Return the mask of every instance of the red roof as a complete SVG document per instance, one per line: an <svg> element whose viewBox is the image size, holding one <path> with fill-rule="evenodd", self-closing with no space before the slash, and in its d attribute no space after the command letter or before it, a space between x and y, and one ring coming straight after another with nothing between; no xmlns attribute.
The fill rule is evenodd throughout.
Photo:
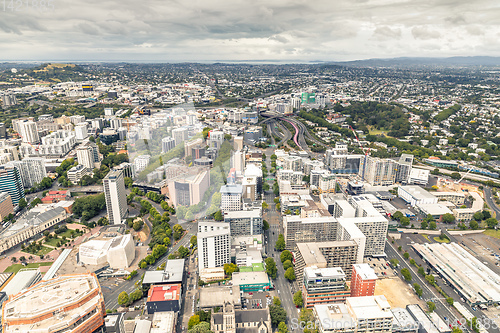
<svg viewBox="0 0 500 333"><path fill-rule="evenodd" d="M149 290L148 295L147 302L170 301L175 300L180 300L181 284L169 284L167 285L160 285L152 286Z"/></svg>

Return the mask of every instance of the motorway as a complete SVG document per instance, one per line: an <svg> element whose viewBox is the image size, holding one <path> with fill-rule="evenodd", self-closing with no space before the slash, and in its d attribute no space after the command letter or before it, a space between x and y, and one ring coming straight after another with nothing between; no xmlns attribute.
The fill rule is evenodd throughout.
<svg viewBox="0 0 500 333"><path fill-rule="evenodd" d="M486 202L490 209L494 211L497 219L500 218L500 210L499 208L494 201L492 191L490 187L484 187L484 198Z"/></svg>

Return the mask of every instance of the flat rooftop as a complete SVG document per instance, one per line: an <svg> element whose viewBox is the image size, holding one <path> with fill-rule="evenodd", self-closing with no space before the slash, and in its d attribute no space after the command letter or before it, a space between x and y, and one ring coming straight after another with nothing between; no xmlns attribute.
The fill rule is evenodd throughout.
<svg viewBox="0 0 500 333"><path fill-rule="evenodd" d="M393 317L390 306L386 298L382 294L377 296L350 297L346 299L346 303L352 310L352 311L356 316L357 320L385 318L389 319Z"/></svg>
<svg viewBox="0 0 500 333"><path fill-rule="evenodd" d="M159 270L146 271L143 280L143 284L150 284L182 282L184 271L184 265L185 259L171 259L166 262L164 270L157 271Z"/></svg>
<svg viewBox="0 0 500 333"><path fill-rule="evenodd" d="M233 304L237 305L241 304L240 297L240 288L236 285L231 286L213 286L201 288L199 294L199 304L200 308L212 308L218 306L223 306L224 302L229 300L233 300Z"/></svg>
<svg viewBox="0 0 500 333"><path fill-rule="evenodd" d="M97 278L92 274L80 274L76 275L62 275L56 278L41 282L23 292L12 297L4 305L3 319L4 323L11 321L19 321L27 323L25 324L7 325L6 332L16 332L20 331L27 332L33 329L33 322L36 321L36 330L50 329L56 331L65 327L76 318L85 314L85 310L93 307L104 301ZM96 294L88 300L88 296L94 293ZM56 311L60 314L54 315ZM73 308L72 305L79 305Z"/></svg>
<svg viewBox="0 0 500 333"><path fill-rule="evenodd" d="M376 280L377 276L375 272L370 266L369 264L365 263L361 264L355 264L353 265L356 272L363 280Z"/></svg>
<svg viewBox="0 0 500 333"><path fill-rule="evenodd" d="M266 272L262 271L255 272L253 271L251 272L237 272L233 273L232 277L232 281L233 285L237 286L253 284L265 284L269 283L269 278Z"/></svg>
<svg viewBox="0 0 500 333"><path fill-rule="evenodd" d="M171 284L167 285L159 285L151 287L148 293L147 302L171 301L178 300L180 299L181 289L181 284Z"/></svg>
<svg viewBox="0 0 500 333"><path fill-rule="evenodd" d="M309 265L317 263L326 263L326 260L321 252L321 248L344 247L353 247L358 245L355 241L328 241L326 242L319 242L301 243L297 243L296 245L302 256L306 265Z"/></svg>
<svg viewBox="0 0 500 333"><path fill-rule="evenodd" d="M304 270L304 275L309 279L320 279L325 278L329 279L333 278L338 279L345 279L345 274L342 269L341 267L322 268L314 267L316 266L311 266L309 267L305 267Z"/></svg>

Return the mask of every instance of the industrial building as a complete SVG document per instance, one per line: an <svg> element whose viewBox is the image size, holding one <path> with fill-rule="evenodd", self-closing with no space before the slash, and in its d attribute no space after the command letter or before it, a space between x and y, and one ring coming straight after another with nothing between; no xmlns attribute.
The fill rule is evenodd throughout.
<svg viewBox="0 0 500 333"><path fill-rule="evenodd" d="M351 295L346 284L345 274L340 267L324 268L319 268L315 266L305 267L304 270L302 285L302 294L304 307L309 308L313 307L315 304L330 303L334 303L343 301Z"/></svg>
<svg viewBox="0 0 500 333"><path fill-rule="evenodd" d="M21 293L10 297L3 307L2 314L2 327L4 333L17 332L60 332L69 331L77 333L83 333L92 332L104 325L105 310L103 297L98 280L95 274L79 274L77 275L62 275L53 279L43 281Z"/></svg>
<svg viewBox="0 0 500 333"><path fill-rule="evenodd" d="M118 236L108 240L91 240L80 245L79 252L79 262L87 265L102 266L109 262L109 266L114 269L127 269L135 258L135 245L131 234Z"/></svg>
<svg viewBox="0 0 500 333"><path fill-rule="evenodd" d="M493 271L457 243L453 243L446 244L435 243L429 244L412 244L413 248L422 258L426 262L454 288L470 305L491 304L500 302L500 276Z"/></svg>

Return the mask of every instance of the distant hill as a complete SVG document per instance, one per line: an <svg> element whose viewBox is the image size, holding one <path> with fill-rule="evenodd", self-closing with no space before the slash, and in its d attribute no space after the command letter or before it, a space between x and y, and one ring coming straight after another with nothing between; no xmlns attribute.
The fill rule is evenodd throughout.
<svg viewBox="0 0 500 333"><path fill-rule="evenodd" d="M491 67L500 67L500 57L476 56L470 57L458 57L436 58L414 57L386 58L379 58L362 60L339 62L330 62L326 65L336 65L352 67L394 67L398 68L421 67L441 67L445 66L464 67L476 67L480 66Z"/></svg>
<svg viewBox="0 0 500 333"><path fill-rule="evenodd" d="M70 81L81 81L86 80L87 71L80 66L73 64L44 63L44 64L31 68L27 69L23 69L19 72L25 73L29 76L35 79L45 81L59 82Z"/></svg>

